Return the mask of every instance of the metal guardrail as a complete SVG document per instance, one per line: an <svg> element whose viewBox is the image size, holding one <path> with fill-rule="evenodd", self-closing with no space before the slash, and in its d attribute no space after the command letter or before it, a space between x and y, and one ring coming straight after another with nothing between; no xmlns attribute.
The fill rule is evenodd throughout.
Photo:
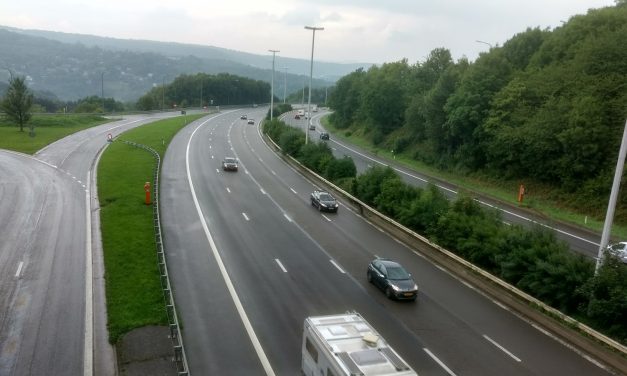
<svg viewBox="0 0 627 376"><path fill-rule="evenodd" d="M498 294L491 294L495 298L531 320L538 320L538 315L532 314L540 311L540 315L544 317L543 323L550 331L567 340L576 340L568 331L579 331L576 335L580 337L577 346L587 353L596 355L607 364L623 373L627 374L627 347L537 299L460 257L448 250L432 242L423 236L384 215L303 165L293 157L282 153L278 153L284 160L307 176L328 187L333 191L347 200L358 210L361 215L369 219L375 218L377 223L395 235L412 249L417 242L427 245L445 259L444 261L426 255L430 259L443 265L452 273L463 279L470 280L468 270L503 291L503 289L525 304L517 305L512 301L508 301ZM595 349L585 341L585 336L610 349L615 353L616 357L604 354L602 349ZM268 141L275 150L281 150L280 146L264 133L262 133L264 139ZM462 271L454 270L444 263L453 264L457 267L461 267ZM480 288L492 288L484 282Z"/></svg>
<svg viewBox="0 0 627 376"><path fill-rule="evenodd" d="M160 281L164 296L170 332L170 337L172 341L174 350L174 358L179 376L189 376L189 371L180 328L173 297L163 245L159 208L159 188L160 156L156 151L148 146L128 141L120 140L129 145L143 149L152 153L156 161L156 166L153 172L153 223L160 276Z"/></svg>

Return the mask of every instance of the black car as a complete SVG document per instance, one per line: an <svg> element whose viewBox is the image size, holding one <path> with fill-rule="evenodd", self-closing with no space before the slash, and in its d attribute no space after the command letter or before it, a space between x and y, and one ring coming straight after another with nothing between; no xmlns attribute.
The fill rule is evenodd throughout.
<svg viewBox="0 0 627 376"><path fill-rule="evenodd" d="M310 197L311 201L311 205L315 207L320 211L337 212L339 206L335 198L328 193L324 191L315 190L315 191L311 193Z"/></svg>
<svg viewBox="0 0 627 376"><path fill-rule="evenodd" d="M245 115L241 115L240 119L245 120L247 119L247 115L243 114Z"/></svg>
<svg viewBox="0 0 627 376"><path fill-rule="evenodd" d="M329 134L326 132L321 132L320 135L320 139L323 140L329 140L330 138Z"/></svg>
<svg viewBox="0 0 627 376"><path fill-rule="evenodd" d="M224 171L238 171L238 162L236 158L230 157L225 157L222 163L222 167Z"/></svg>
<svg viewBox="0 0 627 376"><path fill-rule="evenodd" d="M369 264L367 272L367 280L385 292L386 296L391 299L399 299L416 300L418 291L418 286L407 271L398 263L390 260L377 258Z"/></svg>

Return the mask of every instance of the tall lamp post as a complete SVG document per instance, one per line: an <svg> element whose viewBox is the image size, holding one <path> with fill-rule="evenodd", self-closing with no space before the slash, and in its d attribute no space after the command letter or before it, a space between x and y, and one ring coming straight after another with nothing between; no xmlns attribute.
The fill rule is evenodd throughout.
<svg viewBox="0 0 627 376"><path fill-rule="evenodd" d="M480 43L488 45L491 48L493 48L492 44L489 43L484 41L478 40L475 41L478 43Z"/></svg>
<svg viewBox="0 0 627 376"><path fill-rule="evenodd" d="M273 91L274 85L275 62L275 54L281 51L277 50L269 50L267 51L272 52L273 56L272 67L272 72L271 91L271 100L270 117L271 122L273 118L273 101L274 95Z"/></svg>
<svg viewBox="0 0 627 376"><path fill-rule="evenodd" d="M105 113L105 106L104 89L104 72L101 72L101 95L102 101L103 113Z"/></svg>
<svg viewBox="0 0 627 376"><path fill-rule="evenodd" d="M286 80L288 67L284 67L285 72L284 73L284 94L283 102L285 105L286 101Z"/></svg>
<svg viewBox="0 0 627 376"><path fill-rule="evenodd" d="M306 118L308 119L307 124L308 127L305 132L306 136L305 140L305 144L309 143L308 142L309 125L311 124L311 113L310 109L311 105L311 91L312 81L313 63L314 49L315 33L317 29L321 31L325 29L323 27L319 27L305 26L305 29L312 30L312 47L311 51L310 72L309 82L308 97L308 101L307 114Z"/></svg>

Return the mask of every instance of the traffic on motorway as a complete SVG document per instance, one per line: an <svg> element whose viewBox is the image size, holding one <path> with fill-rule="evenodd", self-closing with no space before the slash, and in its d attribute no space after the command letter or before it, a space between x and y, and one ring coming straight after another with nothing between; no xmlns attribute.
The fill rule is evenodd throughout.
<svg viewBox="0 0 627 376"><path fill-rule="evenodd" d="M168 260L186 334L186 346L191 372L205 374L227 369L236 373L292 374L301 371L303 353L308 350L301 330L303 319L312 316L358 312L418 374L549 374L561 371L571 374L606 374L606 370L589 361L515 314L421 257L419 251L409 249L375 227L336 198L310 182L286 164L264 143L258 126L252 127L241 121L241 113L234 111L189 126L174 139L164 164L164 182L187 182L185 187L164 185L164 208L166 249L174 250ZM211 163L228 156L238 160L238 174L232 174ZM321 210L339 207L343 209L332 216ZM232 340L216 342L212 338L223 338L228 334Z"/></svg>

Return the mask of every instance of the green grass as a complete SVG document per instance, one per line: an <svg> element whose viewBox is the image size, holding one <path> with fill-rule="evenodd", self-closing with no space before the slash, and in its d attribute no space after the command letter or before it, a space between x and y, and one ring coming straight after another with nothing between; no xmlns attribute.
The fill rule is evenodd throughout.
<svg viewBox="0 0 627 376"><path fill-rule="evenodd" d="M145 150L116 141L109 146L101 158L98 168L98 191L101 207L101 225L104 253L109 336L111 343L116 343L122 335L136 328L148 325L168 325L163 294L161 289L154 235L152 206L145 204L144 182L151 181L156 163L152 154ZM118 138L150 146L158 152L162 158L172 138L186 123L183 116L147 124L124 133ZM207 114L187 116L188 123Z"/></svg>
<svg viewBox="0 0 627 376"><path fill-rule="evenodd" d="M375 147L366 137L349 130L335 128L330 122L327 115L320 120L326 129L336 138L346 141L383 158L396 161L400 164L434 178L452 183L464 190L489 196L519 207L517 200L518 184L514 182L495 181L485 178L460 176L442 171L415 160L404 154L393 155L390 151ZM600 233L603 226L603 220L599 220L565 208L565 204L550 198L543 192L534 192L533 196L527 195L522 206L525 210L529 210L544 216L550 220L568 223ZM611 234L618 239L627 239L627 226L620 224L614 223Z"/></svg>
<svg viewBox="0 0 627 376"><path fill-rule="evenodd" d="M19 127L5 117L0 117L0 149L6 149L20 152L28 154L32 154L49 144L54 142L59 139L79 131L85 129L111 121L111 120L95 115L58 115L34 115L31 121L35 128L35 137L30 137L29 130L30 123L24 126L24 132L20 132Z"/></svg>

